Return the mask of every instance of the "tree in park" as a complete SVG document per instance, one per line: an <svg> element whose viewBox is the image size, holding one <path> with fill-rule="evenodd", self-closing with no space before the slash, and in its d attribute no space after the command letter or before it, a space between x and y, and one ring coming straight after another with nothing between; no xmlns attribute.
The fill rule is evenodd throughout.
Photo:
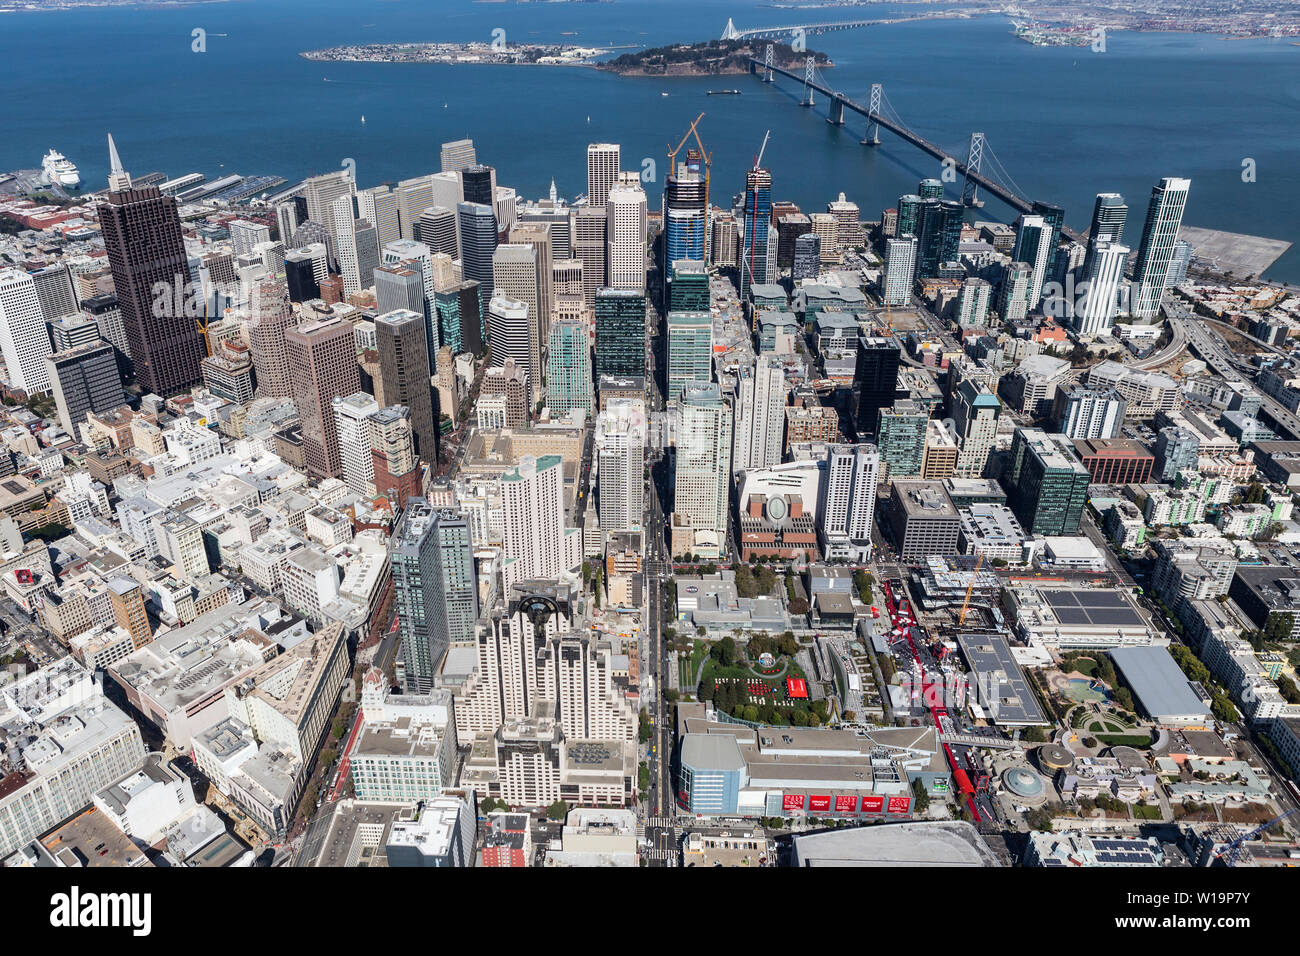
<svg viewBox="0 0 1300 956"><path fill-rule="evenodd" d="M738 658L738 653L734 639L730 636L726 636L712 646L710 653L718 663L725 667L733 667Z"/></svg>

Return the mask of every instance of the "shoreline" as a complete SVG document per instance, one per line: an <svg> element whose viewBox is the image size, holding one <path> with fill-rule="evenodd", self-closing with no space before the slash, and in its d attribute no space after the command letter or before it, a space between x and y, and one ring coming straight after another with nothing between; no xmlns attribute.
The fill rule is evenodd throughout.
<svg viewBox="0 0 1300 956"><path fill-rule="evenodd" d="M477 42L400 42L343 44L298 52L298 56L313 63L373 63L394 64L550 66L588 68L621 76L666 78L739 76L752 73L751 59L759 54L754 44L730 41L715 53L716 40L664 47L646 47L636 44L594 46L569 43L530 43L513 45ZM791 58L788 47L781 46L781 55L773 60L775 66L788 70L802 69L804 57ZM817 59L819 68L832 68L835 64L826 54L808 50L808 57ZM687 56L678 55L684 47L691 53Z"/></svg>

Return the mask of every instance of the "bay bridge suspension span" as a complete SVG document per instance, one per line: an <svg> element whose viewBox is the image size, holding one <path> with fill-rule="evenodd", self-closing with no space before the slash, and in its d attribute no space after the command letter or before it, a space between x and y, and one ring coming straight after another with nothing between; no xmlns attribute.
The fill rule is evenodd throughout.
<svg viewBox="0 0 1300 956"><path fill-rule="evenodd" d="M752 39L774 39L787 37L816 35L873 26L904 23L935 19L967 18L967 15L956 12L937 12L917 16L883 19L863 19L846 21L824 22L746 29L742 30L735 26L733 21L730 17L719 39L725 40Z"/></svg>
<svg viewBox="0 0 1300 956"><path fill-rule="evenodd" d="M962 184L961 199L968 206L983 205L978 196L981 188L1019 213L1032 213L1035 207L1004 167L982 132L971 132L964 161L951 155L946 150L910 129L889 102L882 84L872 84L866 106L825 84L813 56L807 56L803 75L773 63L773 46L768 44L762 59L750 57L750 74L772 83L778 74L802 85L801 105L813 108L816 104L815 94L819 94L829 102L827 122L839 126L845 125L846 110L866 119L866 134L861 142L865 145L879 145L879 130L883 128L940 161L946 172L950 169L953 183L959 178ZM1061 234L1072 241L1078 241L1081 236L1074 230L1062 225Z"/></svg>

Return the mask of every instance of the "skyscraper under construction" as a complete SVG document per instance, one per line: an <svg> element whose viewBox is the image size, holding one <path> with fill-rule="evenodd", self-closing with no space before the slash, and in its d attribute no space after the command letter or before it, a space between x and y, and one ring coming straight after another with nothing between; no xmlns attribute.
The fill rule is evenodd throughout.
<svg viewBox="0 0 1300 956"><path fill-rule="evenodd" d="M767 247L772 205L772 176L769 170L757 166L747 171L744 204L744 212L742 252L740 268L740 295L742 302L748 299L751 285L755 282L766 282Z"/></svg>

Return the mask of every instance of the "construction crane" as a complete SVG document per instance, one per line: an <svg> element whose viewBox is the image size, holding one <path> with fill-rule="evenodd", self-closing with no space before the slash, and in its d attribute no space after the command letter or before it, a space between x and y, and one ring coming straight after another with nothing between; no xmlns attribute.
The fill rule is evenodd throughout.
<svg viewBox="0 0 1300 956"><path fill-rule="evenodd" d="M711 168L712 157L710 152L706 150L698 131L698 125L705 115L702 111L689 126L686 133L675 149L669 146L667 155L670 162L669 175L673 175L676 168L676 156L689 139L693 136L698 147L698 155L694 149L688 150L688 165L690 160L697 157L704 170L704 186L705 236L707 242ZM708 258L702 249L702 258Z"/></svg>
<svg viewBox="0 0 1300 956"><path fill-rule="evenodd" d="M204 286L203 305L203 316L201 320L196 317L195 320L197 330L203 338L205 344L206 354L209 357L213 355L209 335L209 291L207 282L205 278Z"/></svg>
<svg viewBox="0 0 1300 956"><path fill-rule="evenodd" d="M1215 859L1223 862L1225 866L1235 866L1239 854L1244 843L1253 839L1276 824L1300 810L1292 809L1276 817L1235 839L1216 855Z"/></svg>
<svg viewBox="0 0 1300 956"><path fill-rule="evenodd" d="M698 124L706 114L701 112L690 125L686 133L675 149L669 145L667 155L670 161L670 173L675 167L675 156L693 135L698 146L701 159L705 167L705 177L707 186L711 164L711 154L706 149L700 137L698 130Z"/></svg>
<svg viewBox="0 0 1300 956"><path fill-rule="evenodd" d="M761 145L760 150L755 159L754 166L755 171L760 168L763 155L770 138L770 128L765 134L764 139Z"/></svg>
<svg viewBox="0 0 1300 956"><path fill-rule="evenodd" d="M963 626L969 610L970 601L976 579L983 562L985 556L982 551L978 557L976 565L971 575L970 581L966 590L962 607L958 619L958 627Z"/></svg>
<svg viewBox="0 0 1300 956"><path fill-rule="evenodd" d="M746 240L749 250L748 266L751 284L754 279L754 252L757 246L756 239L758 207L756 197L753 206L753 212L752 221L746 224ZM765 134L760 150L754 159L753 172L760 168L763 155L770 137L770 128ZM742 277L746 262L742 259ZM748 194L749 185L747 181L746 188ZM746 203L750 202L747 197Z"/></svg>

